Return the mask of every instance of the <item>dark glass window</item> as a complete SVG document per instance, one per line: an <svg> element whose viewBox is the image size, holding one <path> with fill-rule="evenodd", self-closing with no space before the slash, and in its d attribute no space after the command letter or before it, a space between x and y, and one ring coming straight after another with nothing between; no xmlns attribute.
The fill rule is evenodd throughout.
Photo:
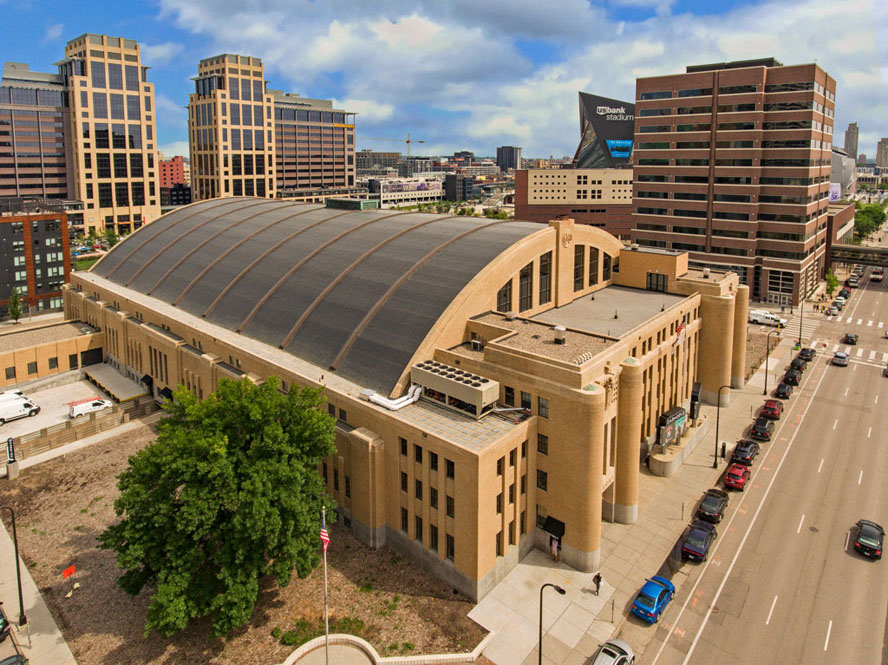
<svg viewBox="0 0 888 665"><path fill-rule="evenodd" d="M548 455L548 447L549 443L548 436L541 434L537 434L537 449L540 454Z"/></svg>
<svg viewBox="0 0 888 665"><path fill-rule="evenodd" d="M110 94L110 113L112 119L118 119L122 120L125 119L124 110L124 96L121 94Z"/></svg>
<svg viewBox="0 0 888 665"><path fill-rule="evenodd" d="M551 302L551 280L552 258L552 251L543 254L540 258L539 297L539 304L542 305Z"/></svg>
<svg viewBox="0 0 888 665"><path fill-rule="evenodd" d="M407 454L408 446L407 440L403 438L399 437L400 450L400 454L404 456L408 455Z"/></svg>
<svg viewBox="0 0 888 665"><path fill-rule="evenodd" d="M115 90L123 90L123 79L122 66L114 63L108 63L107 67L108 81L108 88Z"/></svg>
<svg viewBox="0 0 888 665"><path fill-rule="evenodd" d="M108 114L107 95L102 92L93 92L93 117L103 119L108 118Z"/></svg>
<svg viewBox="0 0 888 665"><path fill-rule="evenodd" d="M511 311L512 304L511 300L512 282L510 279L497 293L497 311L504 312Z"/></svg>
<svg viewBox="0 0 888 665"><path fill-rule="evenodd" d="M446 468L446 477L451 479L455 477L455 467L454 462L445 458Z"/></svg>
<svg viewBox="0 0 888 665"><path fill-rule="evenodd" d="M611 265L612 257L608 254L603 252L603 260L602 279L605 281L611 279Z"/></svg>
<svg viewBox="0 0 888 665"><path fill-rule="evenodd" d="M589 247L589 286L595 285L598 283L599 263L599 248L595 247Z"/></svg>
<svg viewBox="0 0 888 665"><path fill-rule="evenodd" d="M100 61L92 61L90 64L91 81L93 88L106 88L105 63Z"/></svg>
<svg viewBox="0 0 888 665"><path fill-rule="evenodd" d="M575 245L574 256L574 292L581 291L584 287L585 275L585 245Z"/></svg>
<svg viewBox="0 0 888 665"><path fill-rule="evenodd" d="M430 459L430 469L437 472L438 466L438 457L437 453L431 452L429 453Z"/></svg>
<svg viewBox="0 0 888 665"><path fill-rule="evenodd" d="M547 473L541 470L537 470L537 488L546 491L547 489Z"/></svg>
<svg viewBox="0 0 888 665"><path fill-rule="evenodd" d="M533 282L533 263L529 263L525 267L521 269L519 276L519 311L525 311L532 308Z"/></svg>

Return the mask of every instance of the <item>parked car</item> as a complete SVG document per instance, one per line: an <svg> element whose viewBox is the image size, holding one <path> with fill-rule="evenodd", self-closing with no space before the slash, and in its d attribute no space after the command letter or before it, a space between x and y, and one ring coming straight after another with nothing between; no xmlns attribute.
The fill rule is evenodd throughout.
<svg viewBox="0 0 888 665"><path fill-rule="evenodd" d="M796 370L802 372L807 368L807 364L806 360L800 357L797 357L791 361L790 365L791 369Z"/></svg>
<svg viewBox="0 0 888 665"><path fill-rule="evenodd" d="M774 313L764 310L750 310L748 314L748 322L779 327L785 327L787 320Z"/></svg>
<svg viewBox="0 0 888 665"><path fill-rule="evenodd" d="M681 552L682 558L689 559L695 561L705 561L708 555L708 551L713 541L717 536L717 532L715 526L707 522L700 520L694 520L686 529L682 537Z"/></svg>
<svg viewBox="0 0 888 665"><path fill-rule="evenodd" d="M633 603L632 612L643 620L652 623L656 623L670 601L674 598L675 586L671 581L661 576L654 576L648 579L637 595Z"/></svg>
<svg viewBox="0 0 888 665"><path fill-rule="evenodd" d="M881 266L877 266L872 269L872 274L877 275L883 275L885 269Z"/></svg>
<svg viewBox="0 0 888 665"><path fill-rule="evenodd" d="M589 665L632 665L635 661L635 655L629 644L622 640L614 638L602 644L595 656Z"/></svg>
<svg viewBox="0 0 888 665"><path fill-rule="evenodd" d="M741 490L745 490L745 486L750 474L749 469L742 464L734 463L728 468L723 480L725 487Z"/></svg>
<svg viewBox="0 0 888 665"><path fill-rule="evenodd" d="M759 416L754 422L750 431L750 435L757 439L769 441L774 431L774 422L767 418Z"/></svg>
<svg viewBox="0 0 888 665"><path fill-rule="evenodd" d="M32 402L21 399L19 400L9 400L0 402L0 425L4 424L8 421L24 417L29 417L36 416L40 411L40 407Z"/></svg>
<svg viewBox="0 0 888 665"><path fill-rule="evenodd" d="M842 311L844 308L845 304L844 299L840 300L837 298L833 303L831 307L839 311L837 313Z"/></svg>
<svg viewBox="0 0 888 665"><path fill-rule="evenodd" d="M830 315L835 316L839 314L839 309L837 306L833 305L829 308L828 313Z"/></svg>
<svg viewBox="0 0 888 665"><path fill-rule="evenodd" d="M696 517L713 523L717 523L721 522L724 516L729 500L728 494L722 490L716 489L709 489L705 494L696 513Z"/></svg>
<svg viewBox="0 0 888 665"><path fill-rule="evenodd" d="M845 300L849 298L851 294L851 290L846 287L843 287L840 291L838 295Z"/></svg>
<svg viewBox="0 0 888 665"><path fill-rule="evenodd" d="M831 362L833 365L842 366L848 366L849 358L848 354L842 351L837 351L834 355Z"/></svg>
<svg viewBox="0 0 888 665"><path fill-rule="evenodd" d="M114 403L110 400L93 397L70 404L68 414L69 418L76 418L80 417L109 408L113 407Z"/></svg>
<svg viewBox="0 0 888 665"><path fill-rule="evenodd" d="M792 394L794 389L792 385L783 382L778 385L775 391L775 397L783 399L788 399Z"/></svg>
<svg viewBox="0 0 888 665"><path fill-rule="evenodd" d="M792 385L799 385L801 378L801 373L799 370L791 368L792 369L787 370L784 376L784 381L782 382Z"/></svg>
<svg viewBox="0 0 888 665"><path fill-rule="evenodd" d="M760 416L774 420L778 420L782 414L783 408L782 402L772 399L770 400L766 400L760 412Z"/></svg>
<svg viewBox="0 0 888 665"><path fill-rule="evenodd" d="M809 347L805 347L799 351L798 357L808 362L814 359L816 355L815 349Z"/></svg>
<svg viewBox="0 0 888 665"><path fill-rule="evenodd" d="M760 447L757 442L748 440L743 440L736 445L731 458L731 463L739 463L747 466L751 466L760 451Z"/></svg>
<svg viewBox="0 0 888 665"><path fill-rule="evenodd" d="M841 341L846 344L852 345L856 345L858 341L859 337L857 334L848 332L844 336Z"/></svg>
<svg viewBox="0 0 888 665"><path fill-rule="evenodd" d="M27 665L28 661L25 657L19 654L8 656L0 660L0 665Z"/></svg>
<svg viewBox="0 0 888 665"><path fill-rule="evenodd" d="M847 300L846 296L844 296L840 294L840 295L835 298L835 304L843 308L847 301Z"/></svg>
<svg viewBox="0 0 888 665"><path fill-rule="evenodd" d="M856 536L854 540L854 548L863 555L875 559L880 559L882 554L884 535L884 529L877 523L867 520L860 520L855 524Z"/></svg>

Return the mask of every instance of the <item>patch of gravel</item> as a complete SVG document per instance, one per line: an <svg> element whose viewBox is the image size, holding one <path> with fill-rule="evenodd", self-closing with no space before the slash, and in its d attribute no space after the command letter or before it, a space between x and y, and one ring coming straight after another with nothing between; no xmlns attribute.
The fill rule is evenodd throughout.
<svg viewBox="0 0 888 665"><path fill-rule="evenodd" d="M288 586L280 589L272 579L265 582L249 626L226 639L212 638L210 621L198 621L180 635L167 639L155 633L143 635L148 598L144 593L134 599L119 588L114 553L97 549L97 536L114 521L113 502L117 495L116 478L125 468L128 458L154 439L154 430L146 426L27 470L15 481L0 481L0 501L16 510L21 554L65 638L80 665L204 663L224 665L263 665L281 662L295 649L270 636L275 627L287 632L298 618L316 621L323 617L323 571L320 566L302 581L295 577ZM474 649L486 632L466 616L473 604L389 547L374 550L358 542L344 529L332 524L328 560L330 617L360 619L365 627L363 635L382 655L463 652ZM77 574L63 581L62 570L75 564ZM76 581L81 586L67 599Z"/></svg>

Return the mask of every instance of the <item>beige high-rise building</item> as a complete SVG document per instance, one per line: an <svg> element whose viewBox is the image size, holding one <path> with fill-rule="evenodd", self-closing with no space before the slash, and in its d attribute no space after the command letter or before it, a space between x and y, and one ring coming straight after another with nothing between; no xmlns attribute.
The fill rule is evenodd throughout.
<svg viewBox="0 0 888 665"><path fill-rule="evenodd" d="M196 93L189 95L189 140L193 198L199 200L231 196L254 196L275 198L275 170L272 96L265 91L264 66L259 58L228 53L200 60L195 85Z"/></svg>
<svg viewBox="0 0 888 665"><path fill-rule="evenodd" d="M877 145L876 158L876 166L883 168L888 167L888 138L881 138Z"/></svg>
<svg viewBox="0 0 888 665"><path fill-rule="evenodd" d="M85 34L66 43L64 62L59 63L59 74L64 77L69 97L73 171L75 187L73 195L84 202L84 230L112 228L119 233L128 233L160 216L160 206L156 164L156 132L154 86L147 81L147 68L141 64L139 44L133 40L94 34Z"/></svg>

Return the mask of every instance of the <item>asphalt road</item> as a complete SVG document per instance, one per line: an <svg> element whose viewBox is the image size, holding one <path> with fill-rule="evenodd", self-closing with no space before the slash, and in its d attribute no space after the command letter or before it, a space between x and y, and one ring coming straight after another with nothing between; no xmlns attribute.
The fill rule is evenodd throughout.
<svg viewBox="0 0 888 665"><path fill-rule="evenodd" d="M706 564L697 566L683 584L639 662L662 665L728 663L838 663L873 664L888 663L888 557L872 562L852 550L850 527L861 517L888 525L888 378L882 375L884 353L888 352L888 282L868 283L855 291L840 321L822 321L814 336L822 342L778 425L773 442L764 445L746 492L732 494L731 506L719 530L717 548ZM861 337L847 368L829 365L829 358L844 332L857 332Z"/></svg>

